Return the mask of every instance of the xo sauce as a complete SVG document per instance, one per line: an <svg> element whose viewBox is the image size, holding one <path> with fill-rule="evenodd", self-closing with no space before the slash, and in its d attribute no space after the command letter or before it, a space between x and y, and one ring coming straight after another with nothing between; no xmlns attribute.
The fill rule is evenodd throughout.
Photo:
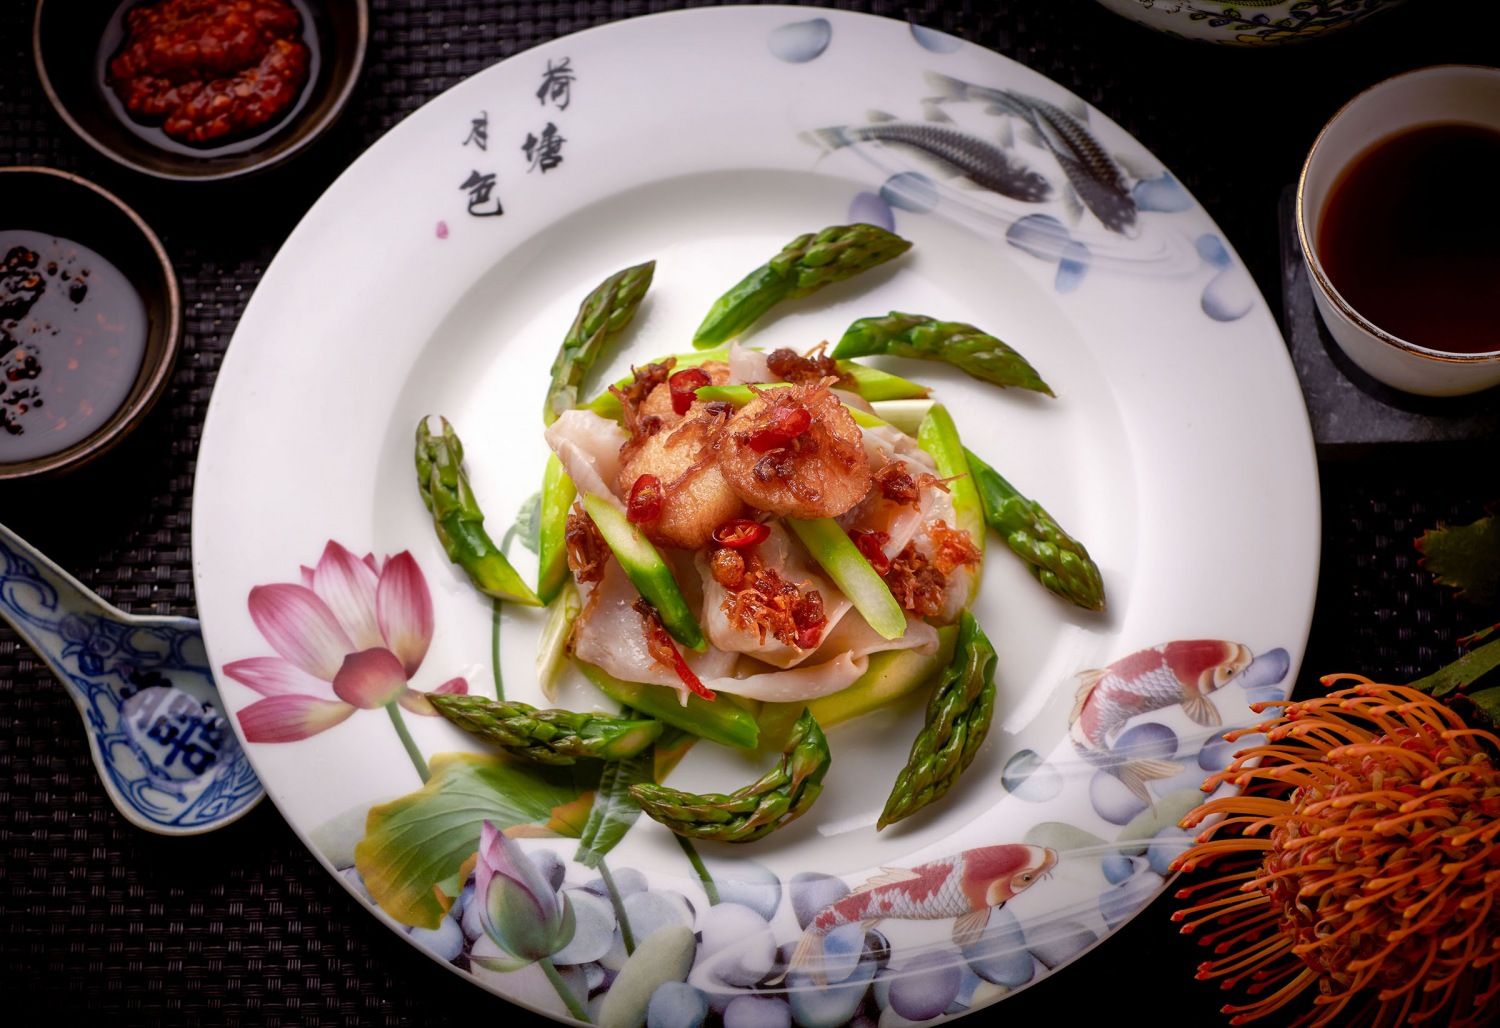
<svg viewBox="0 0 1500 1028"><path fill-rule="evenodd" d="M174 151L202 154L246 149L268 136L300 107L317 72L318 54L309 12L300 0L132 0L122 6L102 44L103 77L113 106L132 130L155 144Z"/></svg>
<svg viewBox="0 0 1500 1028"><path fill-rule="evenodd" d="M1354 310L1384 331L1418 347L1455 354L1475 354L1500 350L1500 183L1500 130L1465 123L1434 123L1408 129L1379 142L1355 158L1334 183L1315 237L1318 257L1332 285Z"/></svg>
<svg viewBox="0 0 1500 1028"><path fill-rule="evenodd" d="M99 253L78 243L44 233L22 230L0 230L0 463L18 463L51 455L82 441L104 426L130 395L139 374L146 346L148 323L145 304L123 272Z"/></svg>

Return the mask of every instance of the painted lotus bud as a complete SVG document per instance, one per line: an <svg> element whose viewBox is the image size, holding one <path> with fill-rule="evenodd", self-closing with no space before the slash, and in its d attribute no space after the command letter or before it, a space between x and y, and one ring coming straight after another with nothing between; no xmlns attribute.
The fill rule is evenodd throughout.
<svg viewBox="0 0 1500 1028"><path fill-rule="evenodd" d="M480 904L480 919L486 933L499 947L522 961L536 961L551 956L569 943L574 933L575 922L571 904L554 890L524 851L487 820L482 826L476 870L476 899Z"/></svg>

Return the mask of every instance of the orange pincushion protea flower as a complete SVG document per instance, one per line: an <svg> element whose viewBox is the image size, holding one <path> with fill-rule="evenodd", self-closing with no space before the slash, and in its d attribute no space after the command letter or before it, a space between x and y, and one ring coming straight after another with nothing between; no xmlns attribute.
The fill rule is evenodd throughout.
<svg viewBox="0 0 1500 1028"><path fill-rule="evenodd" d="M1217 879L1178 891L1178 899L1212 890L1192 906L1174 913L1186 933L1212 925L1201 942L1213 947L1214 958L1199 965L1199 979L1221 979L1223 989L1244 985L1249 1002L1222 1008L1237 1025L1266 1016L1313 990L1312 1006L1294 1023L1321 1026L1346 1013L1362 1024L1480 1025L1494 1019L1500 987L1500 936L1492 909L1500 895L1500 737L1467 726L1447 705L1409 687L1376 684L1355 676L1329 676L1324 685L1352 679L1355 685L1309 701L1256 705L1256 711L1282 705L1282 716L1225 738L1264 733L1265 742L1238 753L1230 766L1204 782L1206 792L1227 781L1245 789L1240 795L1207 801L1181 823L1187 829L1222 814L1173 865L1184 872L1216 864Z"/></svg>

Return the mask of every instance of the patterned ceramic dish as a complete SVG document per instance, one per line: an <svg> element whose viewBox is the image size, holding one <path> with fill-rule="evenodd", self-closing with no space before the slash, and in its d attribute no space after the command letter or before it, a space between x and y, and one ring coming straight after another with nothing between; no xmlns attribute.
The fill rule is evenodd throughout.
<svg viewBox="0 0 1500 1028"><path fill-rule="evenodd" d="M1106 7L1145 26L1182 38L1239 46L1264 46L1309 41L1362 22L1368 17L1397 6L1404 0L1240 0L1236 2L1213 0L1097 0Z"/></svg>
<svg viewBox="0 0 1500 1028"><path fill-rule="evenodd" d="M33 29L33 54L42 86L58 114L84 141L109 158L136 171L159 178L200 181L220 180L272 168L304 151L331 128L347 104L363 66L368 34L368 0L290 0L302 21L302 37L308 46L307 83L287 112L254 133L232 141L190 144L168 136L160 127L132 119L108 83L108 64L124 36L123 17L137 2L75 4L62 0L38 0Z"/></svg>
<svg viewBox="0 0 1500 1028"><path fill-rule="evenodd" d="M478 74L430 103L370 149L320 198L271 265L238 327L208 412L194 492L194 577L211 660L268 794L323 862L389 926L461 975L528 1009L583 1022L693 1024L712 1008L733 1022L830 1026L860 1020L920 1020L979 1009L1069 964L1160 893L1205 772L1229 759L1220 731L1256 720L1247 703L1288 693L1309 627L1319 547L1316 467L1299 387L1273 318L1228 243L1180 183L1128 134L1051 82L985 49L879 17L772 6L705 9L632 19L548 43ZM1104 570L1109 612L1080 612L1049 595L994 541L973 612L1001 654L994 728L956 790L914 817L877 833L875 821L922 717L920 696L829 730L832 762L816 805L797 822L751 844L687 843L609 798L594 769L545 771L504 761L428 710L426 692L464 690L546 706L534 667L544 613L485 601L443 555L415 484L412 435L420 418L443 413L464 438L471 477L496 539L539 486L547 453L539 415L551 361L583 294L615 270L655 258L657 273L645 306L597 378L606 383L647 358L682 350L712 299L802 231L857 220L886 223L915 244L900 263L819 294L758 326L747 342L806 349L869 313L915 309L985 326L1031 357L1058 397L998 390L935 364L889 363L935 388L970 446L1082 538ZM725 793L758 776L771 760L700 743L666 781ZM556 703L579 710L609 706L579 674L561 682ZM342 673L346 661L392 668L376 696ZM824 959L785 966L808 925ZM532 575L536 561L515 544L517 567Z"/></svg>

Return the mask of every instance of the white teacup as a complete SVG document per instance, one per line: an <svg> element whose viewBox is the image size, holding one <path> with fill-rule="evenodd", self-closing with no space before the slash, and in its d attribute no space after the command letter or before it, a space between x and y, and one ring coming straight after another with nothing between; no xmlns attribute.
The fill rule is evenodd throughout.
<svg viewBox="0 0 1500 1028"><path fill-rule="evenodd" d="M1318 231L1332 195L1347 168L1378 144L1417 127L1443 123L1475 125L1500 132L1500 68L1444 64L1397 75L1365 90L1338 111L1317 137L1304 164L1297 187L1296 224L1316 303L1331 336L1354 364L1380 382L1406 392L1431 396L1450 396L1476 392L1500 384L1500 281L1493 292L1496 313L1494 349L1478 353L1448 352L1419 345L1386 331L1353 307L1333 284L1318 254ZM1371 210L1367 216L1380 219L1382 212Z"/></svg>

